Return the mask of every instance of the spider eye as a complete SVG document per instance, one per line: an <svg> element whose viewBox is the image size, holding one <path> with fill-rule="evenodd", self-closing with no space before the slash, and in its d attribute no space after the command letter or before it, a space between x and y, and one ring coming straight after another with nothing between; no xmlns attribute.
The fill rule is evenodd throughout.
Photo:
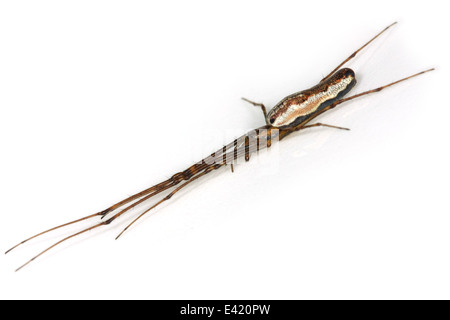
<svg viewBox="0 0 450 320"><path fill-rule="evenodd" d="M272 125L274 123L275 119L273 116L272 119L271 117L269 121Z"/></svg>

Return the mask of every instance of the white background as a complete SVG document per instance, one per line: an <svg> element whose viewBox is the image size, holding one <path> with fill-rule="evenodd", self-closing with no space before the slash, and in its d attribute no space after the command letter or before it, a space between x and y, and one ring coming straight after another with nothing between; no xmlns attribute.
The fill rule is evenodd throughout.
<svg viewBox="0 0 450 320"><path fill-rule="evenodd" d="M444 1L413 2L409 1L226 1L164 1L164 5L141 1L4 1L0 6L0 61L1 207L0 246L4 251L23 239L45 229L96 212L183 169L248 130L264 124L260 111L239 99L243 96L272 106L286 95L312 86L361 45L393 21L400 22L348 64L357 74L358 84L352 92L358 93L435 66L437 70L382 92L347 103L320 117L317 121L351 128L350 132L318 127L291 136L272 149L239 166L219 170L190 186L143 219L115 242L114 238L146 205L113 224L58 246L16 274L13 270L44 248L96 220L51 234L0 257L0 299L385 299L450 298L449 166L448 33L450 27Z"/></svg>

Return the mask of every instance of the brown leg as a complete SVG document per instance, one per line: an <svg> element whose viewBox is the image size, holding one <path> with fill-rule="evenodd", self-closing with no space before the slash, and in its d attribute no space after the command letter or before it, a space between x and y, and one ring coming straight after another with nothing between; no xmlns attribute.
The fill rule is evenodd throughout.
<svg viewBox="0 0 450 320"><path fill-rule="evenodd" d="M131 226L138 220L147 213L157 206L166 201L172 198L173 194L174 195L183 188L197 179L205 175L214 170L218 169L226 164L224 163L220 164L214 164L208 167L204 171L193 177L179 186L170 193L165 197L154 205L142 213L128 225L122 230L116 238L116 240Z"/></svg>
<svg viewBox="0 0 450 320"><path fill-rule="evenodd" d="M346 59L341 63L329 74L321 80L321 82L327 79L337 71L341 67L347 62L356 56L359 52L373 41L378 37L392 26L398 22L394 22L379 33L369 41L353 53Z"/></svg>
<svg viewBox="0 0 450 320"><path fill-rule="evenodd" d="M382 86L368 91L363 92L359 94L335 101L335 102L321 110L312 115L307 119L306 123L301 123L295 127L289 129L285 129L281 138L283 138L292 132L301 130L306 127L308 127L307 123L321 114L329 110L334 108L338 105L342 103L356 98L365 95L372 93L378 92L386 88L394 85L401 82L412 78L430 71L435 70L433 68L415 74L405 78L398 80L387 85Z"/></svg>
<svg viewBox="0 0 450 320"><path fill-rule="evenodd" d="M252 101L245 98L243 98L241 99L249 103L250 103L255 106L260 107L261 107L261 108L263 112L265 121L267 125L271 125L268 123L267 116L267 112L265 106L261 103L257 103Z"/></svg>
<svg viewBox="0 0 450 320"><path fill-rule="evenodd" d="M396 81L386 85L370 90L361 93L345 98L339 100L335 102L323 110L328 110L342 103L356 98L365 95L373 93L378 92L388 87L392 86L396 84L412 78L430 71L431 71L435 70L433 68L415 74L405 78Z"/></svg>
<svg viewBox="0 0 450 320"><path fill-rule="evenodd" d="M11 248L7 251L4 253L6 254L8 253L17 247L39 236L47 233L52 231L69 225L74 224L81 221L89 219L96 216L102 215L101 211L100 213L93 214L74 221L60 225L56 227L50 229L35 235L23 241Z"/></svg>
<svg viewBox="0 0 450 320"><path fill-rule="evenodd" d="M70 239L94 229L102 226L106 226L123 213L128 210L136 204L132 204L115 215L111 218L107 220L82 230L67 237L55 243L35 256L20 267L15 271L18 271L48 251L62 243ZM165 198L149 209L147 210L131 223L128 227L123 230L121 234L132 224L147 212L161 203L169 199L177 192L189 183L212 171L218 169L225 164L215 164L205 167L204 171L203 171L194 176L174 190L167 196ZM100 213L89 216L83 218L66 224L49 230L40 234L40 235L60 227L75 223L95 216L103 214L101 211ZM149 197L163 191L162 187L161 189L156 191L151 195L147 196ZM177 181L172 182L175 184L182 181ZM26 240L27 241L38 236L38 235ZM165 190L171 187L168 186Z"/></svg>
<svg viewBox="0 0 450 320"><path fill-rule="evenodd" d="M332 128L344 130L351 130L348 128L335 126L321 123L314 123L316 124L306 125L304 126L299 129L300 130L308 128L322 126Z"/></svg>
<svg viewBox="0 0 450 320"><path fill-rule="evenodd" d="M57 242L51 246L44 250L24 264L18 268L17 267L16 272L18 271L48 251L61 243L69 239L81 234L99 227L103 225L104 225L104 223L100 223L93 226L76 233L69 236Z"/></svg>

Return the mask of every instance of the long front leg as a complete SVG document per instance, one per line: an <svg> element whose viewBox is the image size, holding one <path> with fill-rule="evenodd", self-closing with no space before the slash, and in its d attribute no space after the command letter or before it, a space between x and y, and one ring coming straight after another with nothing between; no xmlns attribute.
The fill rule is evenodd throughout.
<svg viewBox="0 0 450 320"><path fill-rule="evenodd" d="M205 169L204 171L193 177L179 186L161 200L148 209L143 212L123 229L118 235L116 238L116 240L130 227L138 220L143 216L156 207L162 203L172 198L172 196L176 194L178 192L183 188L194 181L203 176L214 170L216 170L225 165L227 163L221 163L219 164L213 164Z"/></svg>

